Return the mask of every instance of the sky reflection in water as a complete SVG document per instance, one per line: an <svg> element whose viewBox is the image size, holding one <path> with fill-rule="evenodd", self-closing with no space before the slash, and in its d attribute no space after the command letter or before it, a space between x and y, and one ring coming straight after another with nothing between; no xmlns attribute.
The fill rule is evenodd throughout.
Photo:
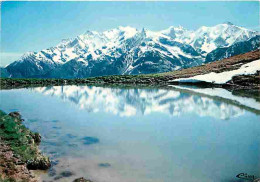
<svg viewBox="0 0 260 182"><path fill-rule="evenodd" d="M126 89L78 86L52 87L36 88L13 90L4 90L0 92L1 104L1 109L7 112L19 110L26 120L25 123L30 129L40 132L43 137L41 149L51 157L55 165L49 173L41 175L44 180L71 181L77 177L83 176L98 181L128 182L137 181L147 182L198 181L234 181L237 174L243 172L260 176L259 147L260 141L259 132L260 128L258 103L253 99L240 98L236 100L206 95L185 90L175 89L168 90L164 89ZM64 177L60 174L71 174Z"/></svg>

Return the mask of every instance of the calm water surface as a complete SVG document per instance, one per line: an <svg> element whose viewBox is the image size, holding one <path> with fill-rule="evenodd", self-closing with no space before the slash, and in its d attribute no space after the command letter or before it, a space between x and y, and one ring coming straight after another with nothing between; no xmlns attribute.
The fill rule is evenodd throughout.
<svg viewBox="0 0 260 182"><path fill-rule="evenodd" d="M40 174L43 181L71 181L78 177L84 177L97 182L211 182L229 182L238 181L235 176L239 173L244 172L255 175L260 177L260 104L254 99L235 96L222 89L183 89L177 88L167 89L124 89L81 86L59 86L55 87L48 87L8 90L0 90L0 107L4 112L20 111L25 120L26 126L42 135L41 150L53 160L53 167L48 172Z"/></svg>

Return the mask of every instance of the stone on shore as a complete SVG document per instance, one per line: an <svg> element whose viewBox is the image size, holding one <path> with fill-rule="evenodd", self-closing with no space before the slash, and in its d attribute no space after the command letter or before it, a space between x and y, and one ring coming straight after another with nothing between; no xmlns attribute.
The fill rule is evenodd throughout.
<svg viewBox="0 0 260 182"><path fill-rule="evenodd" d="M81 178L76 179L72 182L93 182L93 181L85 179L86 178L81 177Z"/></svg>

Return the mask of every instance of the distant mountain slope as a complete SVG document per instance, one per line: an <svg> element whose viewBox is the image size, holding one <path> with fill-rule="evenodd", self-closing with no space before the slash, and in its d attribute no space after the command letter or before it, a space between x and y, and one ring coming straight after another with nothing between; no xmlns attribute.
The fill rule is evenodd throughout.
<svg viewBox="0 0 260 182"><path fill-rule="evenodd" d="M260 36L258 35L246 41L238 42L228 47L222 47L218 48L207 54L205 62L206 63L214 61L219 60L230 57L236 55L252 51L260 48Z"/></svg>
<svg viewBox="0 0 260 182"><path fill-rule="evenodd" d="M81 78L106 75L142 74L167 72L200 65L207 61L211 61L215 58L221 58L227 55L234 55L259 48L256 43L253 47L243 45L253 43L252 39L258 42L259 36L258 32L239 27L229 23L225 23L210 27L202 27L195 31L186 30L182 27L171 27L163 31L155 32L144 29L140 30L130 27L122 27L102 32L88 31L80 35L73 39L64 40L55 47L36 52L27 53L17 61L7 66L6 69L12 77L33 78L31 77L54 78ZM240 46L247 47L240 50Z"/></svg>
<svg viewBox="0 0 260 182"><path fill-rule="evenodd" d="M10 75L8 71L4 68L0 67L0 77L2 78L6 78L10 77Z"/></svg>
<svg viewBox="0 0 260 182"><path fill-rule="evenodd" d="M205 74L212 72L220 73L222 72L236 70L242 66L243 65L260 59L260 53L259 49L254 51L249 52L242 54L241 54L210 63L199 66L181 70L165 73L159 74L157 75L164 76L168 76L174 79L180 78L184 78Z"/></svg>
<svg viewBox="0 0 260 182"><path fill-rule="evenodd" d="M119 75L96 77L77 79L15 79L9 78L0 80L1 88L12 88L32 86L39 86L67 85L83 84L94 85L100 85L105 86L110 85L114 86L118 85L123 87L137 85L147 87L155 86L166 87L169 85L187 84L191 84L200 86L221 87L236 89L248 89L252 90L260 88L260 51L256 50L250 52L234 56L218 61L190 68L178 70L171 72L152 74L130 75Z"/></svg>

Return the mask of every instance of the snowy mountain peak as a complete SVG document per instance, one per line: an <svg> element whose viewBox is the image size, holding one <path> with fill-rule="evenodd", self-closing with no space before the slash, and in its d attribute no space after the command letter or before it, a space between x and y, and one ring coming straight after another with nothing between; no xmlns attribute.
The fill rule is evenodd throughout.
<svg viewBox="0 0 260 182"><path fill-rule="evenodd" d="M171 26L167 29L161 31L159 31L163 34L167 36L168 36L173 39L178 39L176 40L181 42L184 40L177 40L180 39L184 38L185 34L186 33L188 32L185 28L179 25L178 27Z"/></svg>
<svg viewBox="0 0 260 182"><path fill-rule="evenodd" d="M6 68L16 77L33 77L37 74L37 77L65 77L69 78L95 76L117 74L131 74L150 73L165 72L200 65L204 62L208 54L215 50L228 47L240 42L248 41L260 33L226 23L209 27L203 26L195 31L185 29L181 26L176 27L172 26L167 29L159 31L152 31L144 28L140 30L129 26L120 26L116 28L101 32L93 31L89 30L82 34L74 38L62 40L56 47L45 49L37 53L28 53L20 59L19 64L13 63ZM215 57L228 57L236 52L241 53L241 51L254 49L257 45L258 39L255 40L243 50L233 51L229 54L221 52L219 54L215 53L210 56L211 60Z"/></svg>
<svg viewBox="0 0 260 182"><path fill-rule="evenodd" d="M204 55L212 51L217 48L230 46L236 42L245 41L257 35L258 33L254 31L243 28L229 23L230 24L227 23L223 24L219 24L215 26L211 27L209 27L203 26L194 32L194 36L192 40L189 42L185 42L192 45L193 47Z"/></svg>
<svg viewBox="0 0 260 182"><path fill-rule="evenodd" d="M124 32L125 39L126 38L130 38L134 36L135 36L138 31L137 29L129 26L123 27L124 26L119 26L119 31L120 29L123 33Z"/></svg>
<svg viewBox="0 0 260 182"><path fill-rule="evenodd" d="M20 60L27 59L27 58L32 56L36 53L32 52L26 52L28 53L24 53L21 57Z"/></svg>

